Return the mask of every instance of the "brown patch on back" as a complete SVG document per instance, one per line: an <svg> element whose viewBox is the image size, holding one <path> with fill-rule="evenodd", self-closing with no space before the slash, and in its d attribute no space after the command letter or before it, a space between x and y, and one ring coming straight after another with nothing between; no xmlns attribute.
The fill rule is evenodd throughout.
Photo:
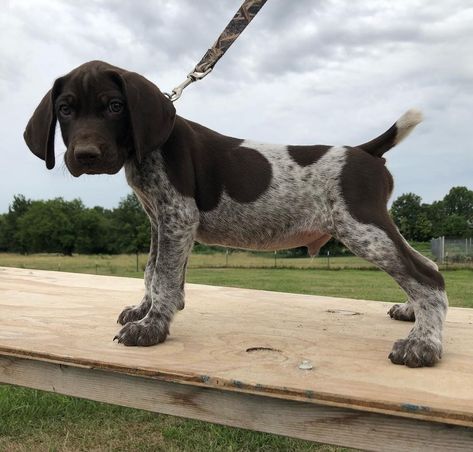
<svg viewBox="0 0 473 452"><path fill-rule="evenodd" d="M327 151L332 146L322 145L318 145L300 146L288 145L288 152L291 158L299 165L303 167L316 163Z"/></svg>
<svg viewBox="0 0 473 452"><path fill-rule="evenodd" d="M394 223L388 213L386 205L392 190L393 184L392 176L386 168L382 159L373 157L360 149L347 147L347 159L341 174L341 187L343 196L350 214L358 221L365 224L372 224L383 230L394 243L407 270L415 279L426 285L443 290L445 286L443 278L441 274L426 264L407 248Z"/></svg>
<svg viewBox="0 0 473 452"><path fill-rule="evenodd" d="M204 211L212 210L217 206L224 189L233 200L244 203L255 201L269 186L272 176L271 166L267 159L260 153L252 148L240 147L243 140L225 136L218 133L196 123L177 117L174 129L162 150L168 176L174 187L183 195L194 197L199 210Z"/></svg>
<svg viewBox="0 0 473 452"><path fill-rule="evenodd" d="M217 154L218 168L221 172L222 177L221 182L229 196L236 201L244 203L255 201L268 187L272 176L271 166L267 159L260 153L254 149L243 147L237 147Z"/></svg>

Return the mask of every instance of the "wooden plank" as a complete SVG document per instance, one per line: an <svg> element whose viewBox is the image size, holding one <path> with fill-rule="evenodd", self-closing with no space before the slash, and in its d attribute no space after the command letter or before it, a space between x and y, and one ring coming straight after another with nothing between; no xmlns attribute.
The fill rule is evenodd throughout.
<svg viewBox="0 0 473 452"><path fill-rule="evenodd" d="M444 359L435 368L413 369L392 365L387 357L394 341L407 335L412 324L390 320L386 314L391 305L387 303L187 284L187 306L177 316L171 328L171 337L162 345L145 348L128 348L111 341L119 327L115 321L122 308L141 299L144 282L136 279L0 268L0 353L75 366L85 366L131 375L149 376L158 380L306 402L473 427L473 310L457 308L450 309L446 323ZM301 360L310 360L314 367L311 371L298 369Z"/></svg>
<svg viewBox="0 0 473 452"><path fill-rule="evenodd" d="M311 403L286 400L253 394L245 394L162 381L140 376L130 376L103 370L79 368L27 359L0 357L0 381L8 383L94 400L189 418L320 442L378 451L450 451L473 450L473 430L469 428L383 415L327 406Z"/></svg>

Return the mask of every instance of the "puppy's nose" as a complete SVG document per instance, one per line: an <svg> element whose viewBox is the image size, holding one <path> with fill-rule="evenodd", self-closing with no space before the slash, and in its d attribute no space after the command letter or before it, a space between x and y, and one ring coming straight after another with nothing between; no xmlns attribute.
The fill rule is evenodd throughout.
<svg viewBox="0 0 473 452"><path fill-rule="evenodd" d="M92 163L96 161L100 158L101 154L100 150L97 146L93 145L77 145L74 150L74 155L77 160L82 163Z"/></svg>

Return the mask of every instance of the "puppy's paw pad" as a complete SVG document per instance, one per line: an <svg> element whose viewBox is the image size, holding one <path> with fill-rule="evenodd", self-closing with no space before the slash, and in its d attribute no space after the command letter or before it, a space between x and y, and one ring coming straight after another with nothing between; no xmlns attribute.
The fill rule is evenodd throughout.
<svg viewBox="0 0 473 452"><path fill-rule="evenodd" d="M141 304L132 306L128 306L124 308L117 319L117 323L124 325L129 322L138 321L144 318L148 312L150 308L150 304L142 303Z"/></svg>
<svg viewBox="0 0 473 452"><path fill-rule="evenodd" d="M412 307L406 303L402 304L397 304L392 306L388 312L388 314L392 319L406 321L415 321L415 316L414 311Z"/></svg>
<svg viewBox="0 0 473 452"><path fill-rule="evenodd" d="M124 326L114 338L118 343L122 343L127 346L149 346L158 344L164 342L169 332L168 326L162 327L157 323L146 320L141 320L139 321L129 322Z"/></svg>
<svg viewBox="0 0 473 452"><path fill-rule="evenodd" d="M414 337L396 341L388 358L395 364L405 365L409 367L428 367L433 366L441 359L442 353L442 345L432 341Z"/></svg>

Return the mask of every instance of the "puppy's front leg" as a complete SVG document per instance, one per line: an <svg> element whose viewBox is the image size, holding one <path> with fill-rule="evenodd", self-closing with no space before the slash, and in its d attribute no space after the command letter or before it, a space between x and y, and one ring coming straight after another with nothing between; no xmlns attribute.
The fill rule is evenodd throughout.
<svg viewBox="0 0 473 452"><path fill-rule="evenodd" d="M145 294L142 300L139 304L125 307L119 316L117 322L123 325L129 322L140 320L145 317L151 307L152 301L152 294L151 296L153 276L155 272L158 243L158 228L151 223L151 232L150 249L144 275L145 289Z"/></svg>
<svg viewBox="0 0 473 452"><path fill-rule="evenodd" d="M127 323L121 330L116 337L121 344L147 346L157 344L164 341L169 333L169 326L176 311L184 307L184 286L187 261L193 245L197 223L181 214L174 217L166 217L159 220L158 247L155 269L151 286L151 307L145 316L140 320Z"/></svg>

